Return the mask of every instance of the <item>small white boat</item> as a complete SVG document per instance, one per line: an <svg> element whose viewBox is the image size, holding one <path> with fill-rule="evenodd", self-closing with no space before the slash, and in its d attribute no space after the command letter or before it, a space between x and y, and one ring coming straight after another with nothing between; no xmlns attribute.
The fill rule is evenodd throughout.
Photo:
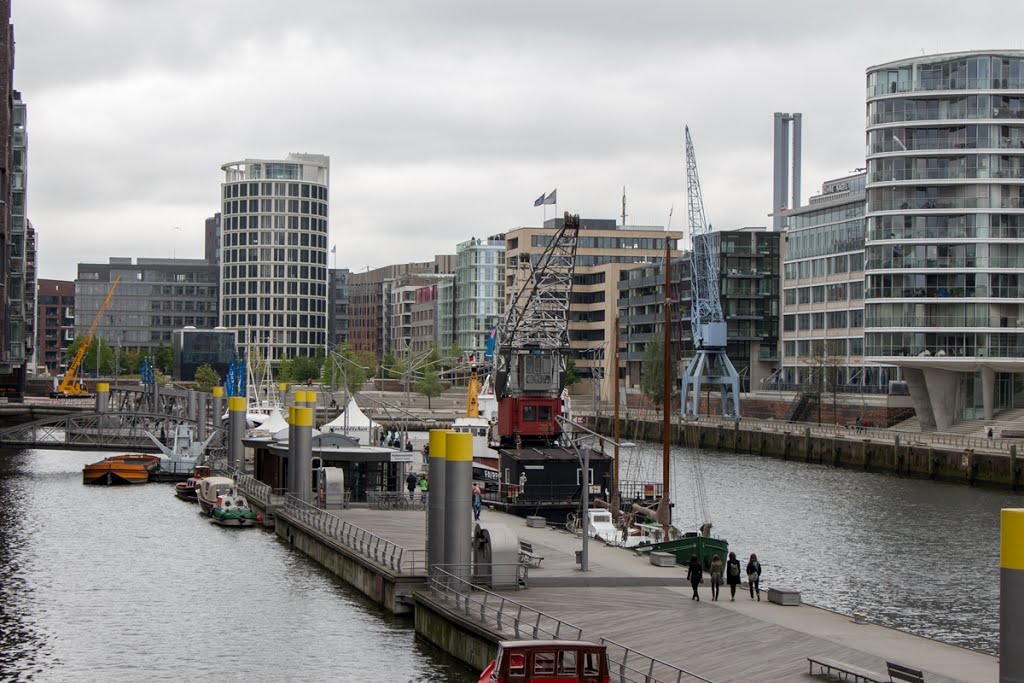
<svg viewBox="0 0 1024 683"><path fill-rule="evenodd" d="M229 491L234 492L235 487L235 483L233 479L221 476L213 476L200 480L197 492L197 498L203 513L209 515L216 504L219 497Z"/></svg>

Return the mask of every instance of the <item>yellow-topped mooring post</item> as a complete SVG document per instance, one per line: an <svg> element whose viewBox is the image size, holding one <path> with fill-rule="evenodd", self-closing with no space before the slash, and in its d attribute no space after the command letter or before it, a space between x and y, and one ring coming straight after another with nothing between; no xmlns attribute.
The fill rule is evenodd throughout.
<svg viewBox="0 0 1024 683"><path fill-rule="evenodd" d="M246 423L245 417L247 400L242 396L231 396L228 401L229 414L228 433L228 466L244 472L244 448L242 440L245 433Z"/></svg>
<svg viewBox="0 0 1024 683"><path fill-rule="evenodd" d="M223 405L224 391L223 387L218 386L213 388L212 392L213 400L212 398L213 422L214 427L219 428L223 428L223 419L224 407Z"/></svg>
<svg viewBox="0 0 1024 683"><path fill-rule="evenodd" d="M1001 511L1000 594L1000 683L1024 683L1024 508L1008 508Z"/></svg>
<svg viewBox="0 0 1024 683"><path fill-rule="evenodd" d="M442 565L445 561L444 526L445 522L444 511L446 452L446 430L429 430L428 477L428 530L427 559L428 567L435 564Z"/></svg>
<svg viewBox="0 0 1024 683"><path fill-rule="evenodd" d="M444 513L445 525L444 556L448 572L466 581L470 581L471 544L473 531L472 502L472 435L468 433L447 432L445 447L445 508ZM458 584L457 590L464 588L466 584Z"/></svg>
<svg viewBox="0 0 1024 683"><path fill-rule="evenodd" d="M299 499L304 502L312 504L314 500L313 492L312 465L312 436L313 414L310 408L304 406L293 408L292 417L295 425L296 487Z"/></svg>
<svg viewBox="0 0 1024 683"><path fill-rule="evenodd" d="M108 411L109 403L109 383L101 382L96 384L96 412L101 413L105 413Z"/></svg>

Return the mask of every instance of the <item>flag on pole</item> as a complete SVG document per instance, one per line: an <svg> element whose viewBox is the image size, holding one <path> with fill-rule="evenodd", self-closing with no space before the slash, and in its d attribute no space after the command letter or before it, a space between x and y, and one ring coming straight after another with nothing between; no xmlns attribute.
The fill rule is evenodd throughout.
<svg viewBox="0 0 1024 683"><path fill-rule="evenodd" d="M549 205L553 205L557 204L557 188L545 197L542 204Z"/></svg>
<svg viewBox="0 0 1024 683"><path fill-rule="evenodd" d="M535 207L543 205L545 202L545 195L543 194L535 200L534 205Z"/></svg>
<svg viewBox="0 0 1024 683"><path fill-rule="evenodd" d="M332 254L336 254L336 245L334 245L333 247L332 245L331 252Z"/></svg>

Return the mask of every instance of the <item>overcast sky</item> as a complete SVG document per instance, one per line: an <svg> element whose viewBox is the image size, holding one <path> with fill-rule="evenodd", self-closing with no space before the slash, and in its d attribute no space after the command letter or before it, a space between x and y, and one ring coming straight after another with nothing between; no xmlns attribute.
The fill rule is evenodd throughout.
<svg viewBox="0 0 1024 683"><path fill-rule="evenodd" d="M869 66L926 52L1024 48L1024 5L1013 2L726 2L573 0L569 1L367 0L13 0L16 46L15 86L28 104L29 158L28 211L38 235L40 277L74 279L78 262L106 262L109 256L202 258L204 219L217 211L222 164L246 158L281 158L291 151L331 156L330 229L338 266L355 270L453 253L457 242L541 223L544 215L532 200L558 187L559 208L590 217L617 217L625 185L629 224L665 225L674 205L673 228L685 221L684 123L692 129L709 220L718 228L769 224L773 111L804 113L803 197L816 193L821 181L864 165L864 70Z"/></svg>

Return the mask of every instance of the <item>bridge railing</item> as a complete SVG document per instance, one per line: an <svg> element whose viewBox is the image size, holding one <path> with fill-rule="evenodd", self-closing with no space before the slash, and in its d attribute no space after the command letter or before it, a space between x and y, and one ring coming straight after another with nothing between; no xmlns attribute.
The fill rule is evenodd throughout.
<svg viewBox="0 0 1024 683"><path fill-rule="evenodd" d="M229 475L233 477L238 487L249 499L254 500L266 508L270 507L273 503L273 489L267 484L258 480L252 475L244 473L235 468L224 468Z"/></svg>
<svg viewBox="0 0 1024 683"><path fill-rule="evenodd" d="M446 602L454 603L456 610L500 631L511 633L518 639L556 639L579 640L582 634L581 628L465 580L440 567L431 568L428 585L432 595Z"/></svg>
<svg viewBox="0 0 1024 683"><path fill-rule="evenodd" d="M302 501L290 493L285 498L283 509L285 514L316 530L326 537L338 542L367 558L398 573L405 574L426 573L426 551L421 549L407 549L395 543L352 524L326 511Z"/></svg>

